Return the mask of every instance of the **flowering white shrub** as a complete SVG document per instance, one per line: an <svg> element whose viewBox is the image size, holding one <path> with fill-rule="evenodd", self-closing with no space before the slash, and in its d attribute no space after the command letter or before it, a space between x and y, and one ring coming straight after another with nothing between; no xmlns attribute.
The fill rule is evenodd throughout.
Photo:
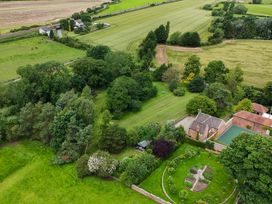
<svg viewBox="0 0 272 204"><path fill-rule="evenodd" d="M101 177L106 177L112 175L116 169L118 163L119 162L111 158L109 153L101 151L99 151L90 156L90 157L88 161L88 165L89 171L93 174L97 175Z"/></svg>

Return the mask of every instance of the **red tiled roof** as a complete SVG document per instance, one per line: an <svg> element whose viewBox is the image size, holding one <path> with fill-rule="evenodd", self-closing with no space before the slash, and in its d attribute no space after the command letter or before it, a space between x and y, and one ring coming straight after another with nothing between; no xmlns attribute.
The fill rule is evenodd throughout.
<svg viewBox="0 0 272 204"><path fill-rule="evenodd" d="M256 103L252 103L252 107L255 112L263 113L267 113L268 112L268 108L267 108L264 106L260 104Z"/></svg>
<svg viewBox="0 0 272 204"><path fill-rule="evenodd" d="M255 123L263 125L268 127L272 127L272 119L265 118L259 115L245 111L242 111L235 113L234 116L250 121Z"/></svg>

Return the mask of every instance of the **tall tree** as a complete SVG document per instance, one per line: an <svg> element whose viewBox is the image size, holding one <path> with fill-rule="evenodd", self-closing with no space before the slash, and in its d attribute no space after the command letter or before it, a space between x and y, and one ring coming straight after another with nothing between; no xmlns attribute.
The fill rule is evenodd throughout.
<svg viewBox="0 0 272 204"><path fill-rule="evenodd" d="M210 84L210 85L206 88L205 93L208 97L216 101L218 109L222 110L228 106L231 102L231 92L227 89L225 85L221 83L216 83L218 82Z"/></svg>
<svg viewBox="0 0 272 204"><path fill-rule="evenodd" d="M74 75L72 79L72 83L73 87L80 91L87 85L91 87L92 88L99 88L107 86L112 80L112 74L113 74L106 62L102 60L98 60L87 57L76 61L72 66L73 68Z"/></svg>
<svg viewBox="0 0 272 204"><path fill-rule="evenodd" d="M119 153L126 145L127 137L126 139L127 135L126 129L122 128L115 124L111 124L102 130L102 133L100 137L99 145L101 149L106 150L112 153Z"/></svg>
<svg viewBox="0 0 272 204"><path fill-rule="evenodd" d="M202 95L198 96L197 96L190 100L188 104L186 106L186 110L187 114L191 115L195 115L200 111L204 112L204 113L212 115L216 115L217 109L215 101L205 96L200 96Z"/></svg>
<svg viewBox="0 0 272 204"><path fill-rule="evenodd" d="M34 103L39 101L55 103L57 100L60 94L70 89L70 75L68 69L64 65L57 62L51 61L52 62L47 62L43 64L39 64L32 66L33 65L28 65L24 67L20 67L16 72L21 76L24 89L23 91L28 100Z"/></svg>
<svg viewBox="0 0 272 204"><path fill-rule="evenodd" d="M226 75L229 71L225 66L223 62L219 60L220 61L214 60L210 62L209 63L205 69L204 68L205 74L204 73L205 81L208 83L220 82L223 83L225 82Z"/></svg>
<svg viewBox="0 0 272 204"><path fill-rule="evenodd" d="M121 76L123 77L119 77L113 81L107 92L107 102L109 110L116 116L121 114L123 112L129 110L135 110L139 109L140 105L139 96L140 92L139 92L141 89L138 83L133 79L129 77Z"/></svg>
<svg viewBox="0 0 272 204"><path fill-rule="evenodd" d="M199 57L195 55L191 55L187 60L185 64L184 72L183 73L183 78L185 78L185 79L192 73L195 75L193 76L198 76L200 72L200 68L201 64L200 63L200 59Z"/></svg>
<svg viewBox="0 0 272 204"><path fill-rule="evenodd" d="M252 204L260 203L265 204L272 203L271 189L272 183L272 141L269 139L259 135L253 135L248 133L244 133L239 136L235 138L228 148L221 153L220 159L224 166L228 168L232 174L234 178L238 180L238 185L240 193L240 197L243 203Z"/></svg>
<svg viewBox="0 0 272 204"><path fill-rule="evenodd" d="M91 48L87 50L87 57L93 57L91 58L97 59L104 60L107 54L111 52L110 48L108 46L102 45L96 45L98 46L91 47Z"/></svg>
<svg viewBox="0 0 272 204"><path fill-rule="evenodd" d="M168 32L167 28L163 25L161 25L154 31L156 36L157 40L158 43L162 43L162 44L166 43L168 36Z"/></svg>

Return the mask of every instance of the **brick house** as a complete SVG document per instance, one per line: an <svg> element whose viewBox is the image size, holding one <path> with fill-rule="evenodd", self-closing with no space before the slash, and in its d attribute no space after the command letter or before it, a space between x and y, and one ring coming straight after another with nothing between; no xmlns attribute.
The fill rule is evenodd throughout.
<svg viewBox="0 0 272 204"><path fill-rule="evenodd" d="M220 135L224 132L226 125L224 120L209 115L204 113L199 112L198 114L190 126L187 133L191 138L202 141L206 141L209 137Z"/></svg>
<svg viewBox="0 0 272 204"><path fill-rule="evenodd" d="M266 129L272 127L272 119L269 119L256 114L245 111L239 111L233 115L233 119L232 121L233 125L236 125L240 127L246 128L263 135L267 135L269 134L269 130Z"/></svg>

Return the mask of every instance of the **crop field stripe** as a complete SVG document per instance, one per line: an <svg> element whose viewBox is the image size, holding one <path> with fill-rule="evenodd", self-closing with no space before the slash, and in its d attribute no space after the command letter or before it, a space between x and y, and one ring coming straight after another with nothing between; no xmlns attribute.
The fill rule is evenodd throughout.
<svg viewBox="0 0 272 204"><path fill-rule="evenodd" d="M160 24L164 24L168 21L170 21L170 32L180 31L183 32L188 31L192 31L200 28L201 34L205 32L205 29L211 19L210 13L206 11L201 9L201 5L211 1L207 0L184 0L184 1L167 4L161 6L149 8L144 10L137 11L124 14L112 17L101 19L100 22L106 22L111 24L111 27L96 32L81 36L76 37L81 41L92 44L105 44L110 46L114 49L122 50L131 49L131 41L132 42L139 43L141 39L145 37L149 31L154 29L160 25Z"/></svg>

